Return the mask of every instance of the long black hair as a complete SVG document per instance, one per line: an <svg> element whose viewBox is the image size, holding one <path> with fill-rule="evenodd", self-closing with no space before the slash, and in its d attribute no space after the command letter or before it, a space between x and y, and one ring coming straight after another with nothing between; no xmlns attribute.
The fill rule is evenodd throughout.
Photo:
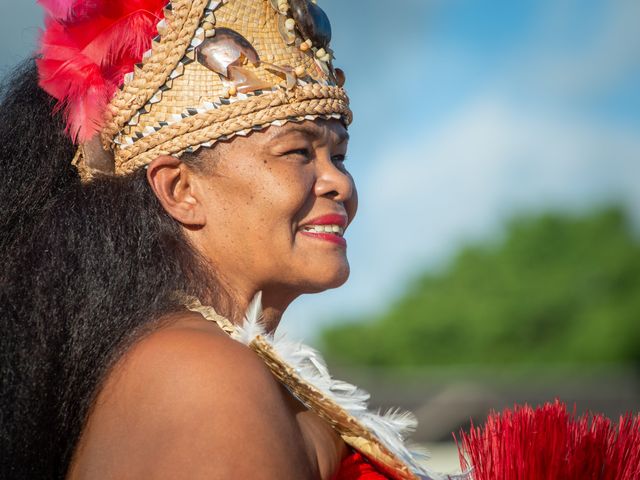
<svg viewBox="0 0 640 480"><path fill-rule="evenodd" d="M53 100L38 87L36 69L32 59L20 67L4 84L0 109L0 228L0 353L1 359L0 442L1 479L64 478L91 405L108 370L139 337L153 330L167 315L181 308L174 295L177 290L210 299L223 296L210 272L183 235L181 226L164 212L151 189L142 170L125 177L102 177L84 185L70 163L75 148L63 132L63 120L55 112Z"/></svg>

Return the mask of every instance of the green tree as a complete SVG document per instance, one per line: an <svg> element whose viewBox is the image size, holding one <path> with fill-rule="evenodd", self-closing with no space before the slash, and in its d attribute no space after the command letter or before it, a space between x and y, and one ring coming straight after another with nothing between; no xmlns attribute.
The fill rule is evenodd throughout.
<svg viewBox="0 0 640 480"><path fill-rule="evenodd" d="M346 364L372 366L406 366L456 364L516 364L550 362L577 363L640 363L640 242L635 238L629 221L621 208L608 208L580 217L554 213L516 218L509 222L503 240L468 246L462 249L442 271L425 273L410 284L404 295L379 316L332 327L323 332L322 339L329 358Z"/></svg>

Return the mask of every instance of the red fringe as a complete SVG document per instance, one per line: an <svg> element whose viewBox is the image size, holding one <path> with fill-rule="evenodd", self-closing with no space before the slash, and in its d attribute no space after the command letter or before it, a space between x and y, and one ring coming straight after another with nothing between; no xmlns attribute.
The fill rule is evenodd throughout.
<svg viewBox="0 0 640 480"><path fill-rule="evenodd" d="M569 414L565 405L557 400L552 404L548 403L537 408L515 406L513 410L508 409L500 414L492 413L483 427L472 427L469 433L460 432L461 442L454 436L459 449L461 466L463 470L473 467L473 480L544 480L548 479L577 480L640 480L640 415L628 414L621 418L616 428L609 419L601 415L586 414L577 418L575 412Z"/></svg>
<svg viewBox="0 0 640 480"><path fill-rule="evenodd" d="M354 452L343 460L340 469L332 478L332 480L388 480L389 478L377 471L377 469L367 461L363 455L357 452Z"/></svg>

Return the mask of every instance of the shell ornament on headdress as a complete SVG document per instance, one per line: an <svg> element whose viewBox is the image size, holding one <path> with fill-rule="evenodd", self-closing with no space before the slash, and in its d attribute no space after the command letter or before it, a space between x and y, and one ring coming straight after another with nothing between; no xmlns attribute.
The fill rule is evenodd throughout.
<svg viewBox="0 0 640 480"><path fill-rule="evenodd" d="M305 119L336 118L348 125L352 117L344 86L345 74L333 66L333 53L330 47L331 25L324 11L311 0L132 0L39 0L47 13L38 62L41 88L57 99L67 121L67 131L79 147L74 163L86 180L96 173L125 175L147 164L159 155L180 155L231 137L267 127Z"/></svg>

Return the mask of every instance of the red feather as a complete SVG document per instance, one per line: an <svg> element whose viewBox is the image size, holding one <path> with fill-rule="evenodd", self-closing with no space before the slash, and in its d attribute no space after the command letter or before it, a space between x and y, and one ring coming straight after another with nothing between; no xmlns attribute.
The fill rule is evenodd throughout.
<svg viewBox="0 0 640 480"><path fill-rule="evenodd" d="M142 60L143 54L151 48L152 39L157 33L157 25L163 16L163 9L168 0L39 0L48 13L41 41L40 57L37 61L40 79L40 86L58 101L57 109L63 109L67 124L67 131L74 141L81 143L90 140L104 125L107 105L124 81L124 76L133 70L134 65Z"/></svg>
<svg viewBox="0 0 640 480"><path fill-rule="evenodd" d="M469 433L461 432L461 441L459 445L461 466L464 471L473 466L473 480L542 480L551 479L574 480L640 480L640 414L634 417L630 414L621 419L616 429L611 421L601 415L586 414L581 417L568 413L565 405L557 401L552 404L547 404L534 410L528 406L506 410L500 414L492 413L483 427L472 427Z"/></svg>
<svg viewBox="0 0 640 480"><path fill-rule="evenodd" d="M38 3L44 8L48 15L54 18L65 19L69 16L73 7L77 0L38 0Z"/></svg>
<svg viewBox="0 0 640 480"><path fill-rule="evenodd" d="M388 477L378 472L376 468L368 462L362 454L355 452L350 455L343 460L337 473L332 478L332 480L388 480Z"/></svg>
<svg viewBox="0 0 640 480"><path fill-rule="evenodd" d="M81 18L85 18L91 15L93 12L98 10L102 0L38 0L38 2L45 10L48 16L64 21L72 21Z"/></svg>

